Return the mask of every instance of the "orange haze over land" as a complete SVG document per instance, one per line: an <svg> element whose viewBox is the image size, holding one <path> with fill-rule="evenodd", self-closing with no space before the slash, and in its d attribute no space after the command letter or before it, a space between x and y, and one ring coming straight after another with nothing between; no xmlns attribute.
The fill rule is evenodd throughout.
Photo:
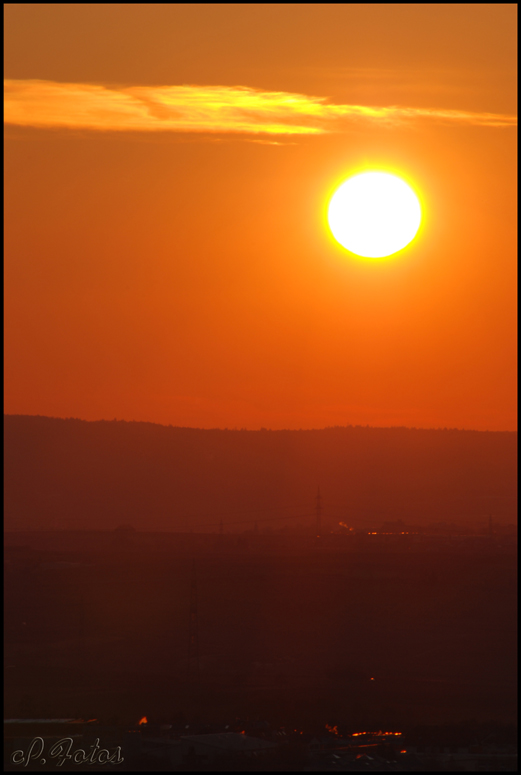
<svg viewBox="0 0 521 775"><path fill-rule="evenodd" d="M512 4L255 5L7 4L5 8L5 232L5 411L9 414L148 421L179 426L295 429L354 424L500 430L516 429L516 6ZM389 170L413 184L422 201L423 222L417 237L403 251L386 261L356 259L333 240L326 223L328 197L347 176L365 169Z"/></svg>

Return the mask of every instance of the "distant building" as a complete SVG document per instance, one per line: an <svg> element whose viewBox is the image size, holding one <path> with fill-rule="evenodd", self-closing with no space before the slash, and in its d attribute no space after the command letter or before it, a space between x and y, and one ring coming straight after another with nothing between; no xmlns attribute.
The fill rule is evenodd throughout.
<svg viewBox="0 0 521 775"><path fill-rule="evenodd" d="M215 734L192 735L182 737L180 751L184 763L189 763L190 759L210 766L226 754L237 760L261 758L277 747L275 743L238 733L217 733Z"/></svg>
<svg viewBox="0 0 521 775"><path fill-rule="evenodd" d="M219 733L186 735L178 739L170 739L162 737L139 737L134 740L138 745L126 750L133 756L138 752L147 756L167 763L173 767L186 767L190 769L199 766L206 768L213 766L224 760L237 762L260 759L278 747L275 743L242 734L226 733Z"/></svg>

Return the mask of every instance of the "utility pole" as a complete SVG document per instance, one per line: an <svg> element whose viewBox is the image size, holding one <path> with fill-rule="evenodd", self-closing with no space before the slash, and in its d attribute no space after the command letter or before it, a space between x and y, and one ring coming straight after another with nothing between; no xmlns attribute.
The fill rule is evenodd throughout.
<svg viewBox="0 0 521 775"><path fill-rule="evenodd" d="M196 571L195 557L192 566L192 573L190 593L189 641L188 662L188 676L190 684L197 684L199 681L199 653L198 630L197 588Z"/></svg>
<svg viewBox="0 0 521 775"><path fill-rule="evenodd" d="M318 488L316 499L316 505L315 509L316 515L316 533L317 537L321 537L321 528L322 504L321 506L322 497L320 491L320 486Z"/></svg>
<svg viewBox="0 0 521 775"><path fill-rule="evenodd" d="M80 590L78 598L78 661L79 672L83 675L85 668L86 649L85 646L85 601L83 592Z"/></svg>

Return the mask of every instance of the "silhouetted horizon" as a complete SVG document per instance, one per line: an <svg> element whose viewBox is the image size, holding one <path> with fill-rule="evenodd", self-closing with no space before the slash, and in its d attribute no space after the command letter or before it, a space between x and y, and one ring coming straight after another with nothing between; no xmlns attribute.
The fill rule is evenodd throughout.
<svg viewBox="0 0 521 775"><path fill-rule="evenodd" d="M492 518L500 522L516 522L517 433L427 429L343 427L312 430L244 431L239 430L179 428L144 422L69 419L5 415L4 420L5 442L5 526L7 530L52 528L69 529L111 529L125 523L141 530L176 530L181 526L196 529L223 521L225 530L232 521L312 525L317 487L322 488L324 525L328 530L342 521L355 526L399 519L409 523L456 522L472 526Z"/></svg>
<svg viewBox="0 0 521 775"><path fill-rule="evenodd" d="M254 428L218 426L212 427L204 427L189 425L178 425L170 423L162 423L145 420L130 420L115 418L111 420L104 418L92 420L74 416L63 416L32 414L4 413L4 418L10 417L23 418L40 418L44 419L74 421L89 423L118 423L150 425L183 430L210 431L261 432L269 431L274 433L281 432L309 432L336 429L360 428L378 430L442 431L453 431L484 434L504 434L517 435L518 430L500 430L434 426L430 427L402 425L384 425L356 424L348 423L344 425L325 425L320 427L304 428L272 428L266 427Z"/></svg>

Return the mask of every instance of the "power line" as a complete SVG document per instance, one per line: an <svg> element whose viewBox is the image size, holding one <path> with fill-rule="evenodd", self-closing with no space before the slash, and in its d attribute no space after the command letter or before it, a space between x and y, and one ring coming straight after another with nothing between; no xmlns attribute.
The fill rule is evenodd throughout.
<svg viewBox="0 0 521 775"><path fill-rule="evenodd" d="M226 516L230 514L252 514L275 511L294 508L304 504L297 504L295 505L291 505L275 507L267 507L259 509L249 509L251 510L243 509L229 509L225 511L221 512L215 512L215 516ZM199 513L200 514L191 514L185 515L191 518L204 517L207 513L203 514Z"/></svg>
<svg viewBox="0 0 521 775"><path fill-rule="evenodd" d="M328 508L341 509L345 511L354 511L359 512L361 511L372 512L372 513L380 508L377 506L371 508L356 506L351 506L327 503L324 505Z"/></svg>
<svg viewBox="0 0 521 775"><path fill-rule="evenodd" d="M276 517L263 518L255 520L259 522L276 521L294 519L300 519L315 516L312 512L307 514L291 515L284 515ZM181 525L180 527L194 528L207 527L220 527L220 522L213 522L211 523L192 525ZM226 522L224 526L243 524L252 524L250 520L239 520L241 521Z"/></svg>

